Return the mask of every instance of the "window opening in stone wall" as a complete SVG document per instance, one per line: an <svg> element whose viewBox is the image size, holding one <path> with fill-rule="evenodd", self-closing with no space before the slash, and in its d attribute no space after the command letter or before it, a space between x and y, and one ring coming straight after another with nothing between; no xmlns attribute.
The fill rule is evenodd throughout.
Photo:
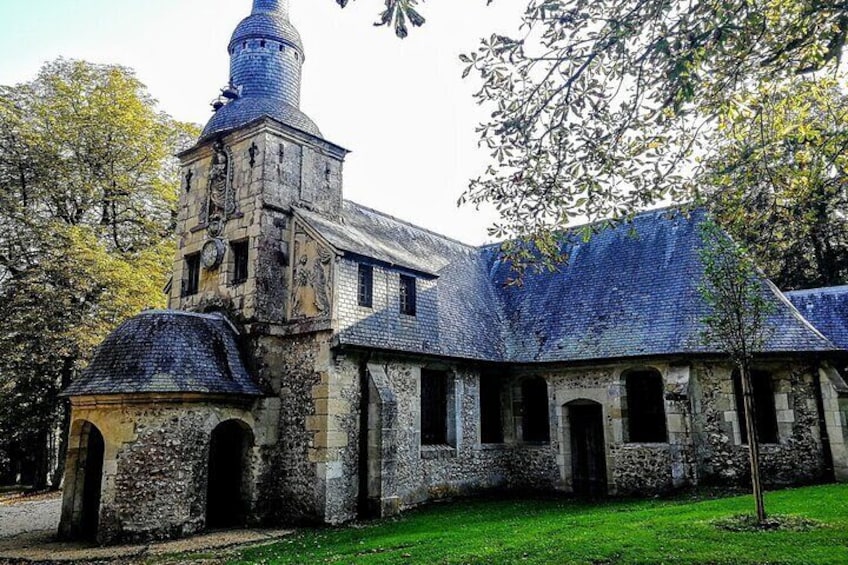
<svg viewBox="0 0 848 565"><path fill-rule="evenodd" d="M236 242L231 243L231 247L233 254L233 267L232 284L242 284L247 280L248 276L249 254L249 249L248 240Z"/></svg>
<svg viewBox="0 0 848 565"><path fill-rule="evenodd" d="M400 312L407 315L414 316L416 315L416 279L413 277L405 275L400 275Z"/></svg>
<svg viewBox="0 0 848 565"><path fill-rule="evenodd" d="M373 304L373 267L369 265L359 264L358 267L358 304L361 306L370 308Z"/></svg>
<svg viewBox="0 0 848 565"><path fill-rule="evenodd" d="M773 382L770 372L753 370L751 374L751 380L753 397L754 419L758 437L760 443L778 443L778 433ZM738 422L742 444L748 444L748 433L744 413L744 398L742 393L741 378L739 372L735 370L732 377Z"/></svg>
<svg viewBox="0 0 848 565"><path fill-rule="evenodd" d="M184 282L184 296L189 296L197 294L199 290L200 266L200 253L194 253L196 254L186 255L185 262L186 276Z"/></svg>
<svg viewBox="0 0 848 565"><path fill-rule="evenodd" d="M264 40L263 39L260 43L260 47L265 48L266 46L266 41Z"/></svg>
<svg viewBox="0 0 848 565"><path fill-rule="evenodd" d="M521 386L522 398L522 436L524 441L531 442L548 442L550 438L549 411L546 380L542 378L531 378L523 381Z"/></svg>
<svg viewBox="0 0 848 565"><path fill-rule="evenodd" d="M480 378L480 410L481 444L503 443L504 439L503 431L501 394L502 386L501 379L496 375L483 373Z"/></svg>
<svg viewBox="0 0 848 565"><path fill-rule="evenodd" d="M628 372L625 378L627 421L630 442L658 443L667 442L667 433L664 402L664 390L662 378L659 372L655 370L639 370Z"/></svg>
<svg viewBox="0 0 848 565"><path fill-rule="evenodd" d="M442 371L422 370L421 375L421 405L420 409L421 425L421 445L442 445L447 444L447 412L448 382L447 373Z"/></svg>

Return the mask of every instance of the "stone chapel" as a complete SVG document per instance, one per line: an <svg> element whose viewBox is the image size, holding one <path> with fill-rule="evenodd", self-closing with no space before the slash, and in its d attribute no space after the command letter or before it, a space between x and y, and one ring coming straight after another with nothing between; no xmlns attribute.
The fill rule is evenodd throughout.
<svg viewBox="0 0 848 565"><path fill-rule="evenodd" d="M522 288L504 285L511 272L496 246L469 246L342 198L345 149L324 138L316 124L298 108L305 47L288 14L288 0L254 0L251 13L238 24L227 48L231 59L229 82L198 142L180 155L182 180L175 257L167 311L147 311L121 325L102 343L86 372L63 392L72 407L60 535L109 543L186 536L208 529L248 524L331 523L390 515L432 499L493 489L527 489L589 496L651 494L712 482L748 481L747 444L738 379L726 358L700 343L704 306L696 290L702 275L697 228L704 214L681 215L669 210L644 212L627 225L565 243L571 261L554 274L527 274ZM848 478L848 388L840 375L848 360L848 288L784 294L764 280L763 292L776 306L771 337L758 358L754 389L764 479L772 486Z"/></svg>

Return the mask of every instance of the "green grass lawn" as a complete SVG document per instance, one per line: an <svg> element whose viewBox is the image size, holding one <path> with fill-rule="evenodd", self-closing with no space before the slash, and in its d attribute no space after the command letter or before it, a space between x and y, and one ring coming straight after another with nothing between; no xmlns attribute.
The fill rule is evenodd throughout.
<svg viewBox="0 0 848 565"><path fill-rule="evenodd" d="M814 531L737 533L717 530L709 521L753 510L751 496L698 500L685 499L586 503L562 499L546 500L464 500L431 505L390 520L331 529L305 530L273 545L243 551L238 560L248 563L364 563L368 564L435 563L725 563L848 563L848 485L826 485L766 493L766 510L771 513L800 515L823 522L825 526Z"/></svg>

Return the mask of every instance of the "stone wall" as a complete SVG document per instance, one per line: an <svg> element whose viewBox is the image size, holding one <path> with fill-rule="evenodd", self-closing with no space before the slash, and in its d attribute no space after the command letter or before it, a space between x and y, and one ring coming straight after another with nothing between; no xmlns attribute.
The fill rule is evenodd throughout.
<svg viewBox="0 0 848 565"><path fill-rule="evenodd" d="M252 405L238 404L218 398L165 395L143 399L139 397L75 398L73 403L69 457L66 472L61 532L69 537L74 530L79 511L83 470L77 467L74 451L79 449L81 429L87 421L103 434L105 448L99 517L98 541L102 543L131 542L179 537L199 532L205 527L209 448L212 432L219 423L236 419L247 427L252 438L244 484L254 484L254 477L264 472L259 453L277 440L267 425L276 418L277 405L273 400L257 401ZM246 491L246 521L251 524L259 519L255 510L258 491Z"/></svg>
<svg viewBox="0 0 848 565"><path fill-rule="evenodd" d="M226 155L227 188L234 200L233 210L225 214L225 220L218 236L210 219L210 195L214 181L213 164L217 158L212 140L181 155L182 189L177 223L178 249L175 259L169 307L197 311L220 309L228 312L236 319L244 322L287 323L291 283L293 207L302 207L335 218L341 210L344 149L290 129L266 121L222 137L218 153ZM186 297L183 287L187 274L185 257L201 251L205 243L217 237L226 245L222 264L214 270L201 269L199 292ZM234 281L234 262L229 243L248 241L248 278L243 282Z"/></svg>
<svg viewBox="0 0 848 565"><path fill-rule="evenodd" d="M279 443L263 451L266 473L259 477L260 505L264 521L271 523L326 522L333 523L351 519L356 516L357 446L359 430L358 411L358 370L357 365L334 361L330 352L330 332L317 332L312 334L283 336L255 336L254 354L259 361L257 368L258 374L280 400Z"/></svg>
<svg viewBox="0 0 848 565"><path fill-rule="evenodd" d="M382 426L383 443L380 451L371 451L371 456L391 457L391 479L382 481L382 501L395 500L394 505L398 508L410 507L426 501L496 487L553 488L557 482L555 454L549 445L524 444L513 440L499 444L480 444L480 431L479 368L456 363L434 362L421 359L404 359L374 356L368 361L372 372L380 371L385 377L386 398L391 398L393 416L390 427ZM422 368L447 371L449 376L448 443L441 445L421 445L420 383ZM369 461L369 468L374 472L373 462ZM375 387L372 394L380 392Z"/></svg>
<svg viewBox="0 0 848 565"><path fill-rule="evenodd" d="M770 372L773 379L778 428L778 443L761 445L761 477L766 485L788 485L822 480L826 475L824 452L821 440L819 417L816 398L816 383L813 372L818 368L798 361L776 361L757 365L757 369ZM703 482L713 482L746 484L750 476L747 445L742 444L731 376L732 368L726 365L699 363L693 367L698 390L693 422L696 441L698 464Z"/></svg>

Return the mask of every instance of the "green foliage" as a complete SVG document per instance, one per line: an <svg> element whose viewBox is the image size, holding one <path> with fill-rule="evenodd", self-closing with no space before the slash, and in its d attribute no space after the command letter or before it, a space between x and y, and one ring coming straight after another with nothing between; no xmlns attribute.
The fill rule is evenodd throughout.
<svg viewBox="0 0 848 565"><path fill-rule="evenodd" d="M737 366L747 367L754 353L759 352L769 336L770 327L767 323L768 317L775 309L775 303L767 298L771 293L749 254L732 240L710 219L699 225L702 246L699 250L699 257L704 269L704 276L698 290L709 311L702 321L705 328L702 336L705 343L716 347L728 355Z"/></svg>
<svg viewBox="0 0 848 565"><path fill-rule="evenodd" d="M393 28L397 37L402 39L407 37L409 31L407 22L415 27L421 27L426 21L425 19L415 7L419 4L418 0L385 0L385 8L380 14L375 26L385 26ZM336 3L343 8L348 5L349 0L336 0Z"/></svg>
<svg viewBox="0 0 848 565"><path fill-rule="evenodd" d="M0 391L0 450L23 445L32 450L46 444L45 438L60 416L56 394L86 362L95 347L117 324L144 308L165 306L163 289L175 252L172 236L179 181L174 153L197 133L193 127L180 124L155 110L155 102L129 69L59 59L44 66L34 81L12 87L0 87L0 319L5 320L0 333Z"/></svg>
<svg viewBox="0 0 848 565"><path fill-rule="evenodd" d="M721 225L749 248L767 274L782 290L848 283L848 220L844 213L848 203L848 98L839 86L845 77L836 78L800 79L788 83L767 85L727 100L721 112L715 150L703 167L700 199L709 205Z"/></svg>
<svg viewBox="0 0 848 565"><path fill-rule="evenodd" d="M750 0L674 2L659 0L529 0L519 36L494 35L483 40L478 50L460 57L466 66L464 73L476 72L482 83L475 98L491 111L491 119L479 126L480 144L490 152L491 162L484 174L473 181L459 202L494 205L500 216L490 233L500 239L517 236L532 240L539 233L560 229L576 218L621 218L657 202L686 202L696 194L698 157L711 154L723 133L717 126L723 112L731 111L725 102L767 85L788 83L800 74L834 68L848 32L848 3L807 0Z"/></svg>
<svg viewBox="0 0 848 565"><path fill-rule="evenodd" d="M695 500L614 501L587 503L561 499L515 500L466 500L430 506L393 519L360 526L302 531L274 544L246 550L233 561L243 563L281 563L442 564L539 563L634 563L747 564L764 563L807 564L844 563L848 560L848 485L828 485L768 493L767 500L777 513L798 515L828 525L809 531L728 532L717 529L712 522L745 512L750 501L747 497Z"/></svg>

